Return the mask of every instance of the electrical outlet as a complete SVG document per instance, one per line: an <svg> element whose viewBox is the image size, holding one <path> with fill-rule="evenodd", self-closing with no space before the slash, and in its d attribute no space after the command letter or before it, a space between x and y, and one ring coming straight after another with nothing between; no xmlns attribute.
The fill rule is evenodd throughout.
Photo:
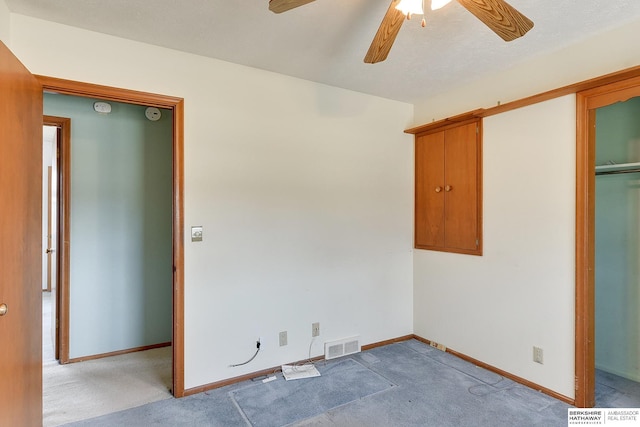
<svg viewBox="0 0 640 427"><path fill-rule="evenodd" d="M285 346L288 344L287 331L283 331L279 333L279 346Z"/></svg>
<svg viewBox="0 0 640 427"><path fill-rule="evenodd" d="M316 323L312 323L312 337L316 337L320 335L320 326L319 322L314 322Z"/></svg>
<svg viewBox="0 0 640 427"><path fill-rule="evenodd" d="M540 364L543 364L543 349L540 347L533 346L533 361Z"/></svg>
<svg viewBox="0 0 640 427"><path fill-rule="evenodd" d="M431 341L430 343L431 347L433 347L444 352L446 352L446 348L447 349L445 345L435 342Z"/></svg>

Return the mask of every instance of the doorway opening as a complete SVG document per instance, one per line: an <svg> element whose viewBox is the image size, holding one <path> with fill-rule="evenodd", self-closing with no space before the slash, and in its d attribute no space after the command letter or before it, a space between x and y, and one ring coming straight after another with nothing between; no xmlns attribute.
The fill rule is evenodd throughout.
<svg viewBox="0 0 640 427"><path fill-rule="evenodd" d="M45 238L43 245L45 249L43 266L45 273L44 281L46 289L43 299L43 359L45 363L58 360L61 364L68 363L68 293L69 259L68 254L69 244L69 197L70 183L68 179L70 163L70 119L62 117L43 116L43 227Z"/></svg>
<svg viewBox="0 0 640 427"><path fill-rule="evenodd" d="M596 160L596 123L598 109L627 101L640 95L640 77L631 77L577 93L577 134L576 157L576 359L576 393L575 404L579 407L592 407L598 405L596 398L596 246ZM613 165L609 165L609 169L621 169Z"/></svg>
<svg viewBox="0 0 640 427"><path fill-rule="evenodd" d="M184 397L184 363L183 312L184 303L183 296L183 267L184 263L183 220L183 129L184 101L180 98L83 83L41 76L36 76L45 93L69 95L84 98L93 98L120 103L171 110L172 133L170 171L171 203L171 288L171 330L172 380L171 393L176 397ZM60 258L64 259L68 249L67 242L61 240ZM60 273L59 288L64 282L64 263L61 263ZM59 218L62 230L69 218ZM65 183L61 182L61 188L63 192ZM62 196L63 204L66 197ZM60 152L64 156L64 149Z"/></svg>
<svg viewBox="0 0 640 427"><path fill-rule="evenodd" d="M595 404L601 407L636 407L640 405L640 284L640 155L640 123L637 119L640 115L640 97L634 97L624 101L597 108L595 116L595 279L595 383L596 387Z"/></svg>

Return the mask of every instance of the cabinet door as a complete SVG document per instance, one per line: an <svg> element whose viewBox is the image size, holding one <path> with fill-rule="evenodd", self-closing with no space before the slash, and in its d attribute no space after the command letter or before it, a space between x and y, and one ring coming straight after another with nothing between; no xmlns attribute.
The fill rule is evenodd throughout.
<svg viewBox="0 0 640 427"><path fill-rule="evenodd" d="M444 211L445 247L453 250L474 251L479 249L478 213L478 139L477 122L445 130L444 133L445 194Z"/></svg>
<svg viewBox="0 0 640 427"><path fill-rule="evenodd" d="M417 137L415 144L415 160L416 164L415 191L415 247L443 247L445 243L445 226L444 222L445 208L445 193L444 189L445 177L445 168L444 164L445 154L445 132L439 132Z"/></svg>

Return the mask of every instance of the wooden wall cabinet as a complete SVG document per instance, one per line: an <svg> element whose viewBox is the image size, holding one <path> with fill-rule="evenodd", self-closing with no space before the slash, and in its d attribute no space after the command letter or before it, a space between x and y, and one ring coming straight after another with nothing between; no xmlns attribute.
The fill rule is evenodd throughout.
<svg viewBox="0 0 640 427"><path fill-rule="evenodd" d="M481 148L482 126L481 119L474 119L463 122L432 128L415 135L415 248L478 255L482 255L482 161Z"/></svg>

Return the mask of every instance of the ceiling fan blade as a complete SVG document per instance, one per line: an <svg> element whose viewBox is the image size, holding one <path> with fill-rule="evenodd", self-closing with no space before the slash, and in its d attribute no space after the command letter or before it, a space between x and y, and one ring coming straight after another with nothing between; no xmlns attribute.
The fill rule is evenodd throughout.
<svg viewBox="0 0 640 427"><path fill-rule="evenodd" d="M289 10L303 5L311 2L316 0L269 0L269 10L275 13L281 13Z"/></svg>
<svg viewBox="0 0 640 427"><path fill-rule="evenodd" d="M505 41L511 41L523 36L535 25L532 21L503 0L456 0L465 8L479 19Z"/></svg>
<svg viewBox="0 0 640 427"><path fill-rule="evenodd" d="M406 17L403 13L395 8L400 0L392 0L390 5L373 40L367 53L364 59L364 63L377 63L385 60Z"/></svg>

